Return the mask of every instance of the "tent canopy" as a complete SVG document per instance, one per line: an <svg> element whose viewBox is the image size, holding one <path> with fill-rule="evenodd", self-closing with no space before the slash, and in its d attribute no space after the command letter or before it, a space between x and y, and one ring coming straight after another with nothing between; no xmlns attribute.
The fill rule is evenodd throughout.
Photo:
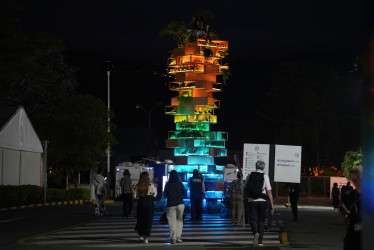
<svg viewBox="0 0 374 250"><path fill-rule="evenodd" d="M22 106L17 107L0 107L0 148L12 149L15 150L41 153L43 150L41 142L32 125L29 119L25 110Z"/></svg>

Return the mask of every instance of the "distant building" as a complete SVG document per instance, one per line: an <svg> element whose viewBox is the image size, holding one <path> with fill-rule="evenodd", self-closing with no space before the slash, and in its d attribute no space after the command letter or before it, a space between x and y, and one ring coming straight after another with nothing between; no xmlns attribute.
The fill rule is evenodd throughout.
<svg viewBox="0 0 374 250"><path fill-rule="evenodd" d="M29 184L41 186L42 184L42 156L43 150L41 142L30 121L25 110L22 106L17 107L0 107L0 185L24 185Z"/></svg>

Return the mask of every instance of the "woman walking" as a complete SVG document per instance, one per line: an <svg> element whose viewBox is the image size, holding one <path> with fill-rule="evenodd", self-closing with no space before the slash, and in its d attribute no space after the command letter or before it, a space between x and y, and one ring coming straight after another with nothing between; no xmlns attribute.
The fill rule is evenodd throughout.
<svg viewBox="0 0 374 250"><path fill-rule="evenodd" d="M133 203L131 179L130 177L131 175L128 169L125 169L123 173L123 177L121 178L120 183L122 193L123 203L123 216L127 218L130 216L131 216L132 207Z"/></svg>
<svg viewBox="0 0 374 250"><path fill-rule="evenodd" d="M171 244L175 244L177 242L182 244L181 236L183 228L183 216L184 208L183 195L185 194L185 190L183 185L180 180L178 174L175 170L171 170L169 180L165 186L164 195L167 199L167 218L170 232Z"/></svg>
<svg viewBox="0 0 374 250"><path fill-rule="evenodd" d="M152 182L150 183L148 172L142 172L140 175L139 181L134 190L133 195L134 199L138 199L137 210L137 223L135 229L139 236L139 242L148 243L148 239L150 235L153 221L154 199L157 195L157 189Z"/></svg>

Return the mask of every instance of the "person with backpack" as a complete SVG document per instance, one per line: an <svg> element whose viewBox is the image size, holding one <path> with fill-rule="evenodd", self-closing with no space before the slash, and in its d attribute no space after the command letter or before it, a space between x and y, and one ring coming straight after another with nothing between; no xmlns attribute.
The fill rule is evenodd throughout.
<svg viewBox="0 0 374 250"><path fill-rule="evenodd" d="M269 177L268 175L264 173L265 163L264 161L256 161L256 170L247 176L245 186L248 197L249 215L250 223L252 232L254 236L253 245L256 246L263 246L262 240L263 240L264 229L266 210L266 202L268 198L269 200L271 209L270 211L272 215L274 212L274 206L273 199Z"/></svg>
<svg viewBox="0 0 374 250"><path fill-rule="evenodd" d="M130 177L131 175L128 169L125 169L123 173L123 176L120 181L121 190L122 194L123 204L123 217L124 217L128 218L132 216L131 213L133 205L133 197L132 192L133 194L132 187L132 182Z"/></svg>

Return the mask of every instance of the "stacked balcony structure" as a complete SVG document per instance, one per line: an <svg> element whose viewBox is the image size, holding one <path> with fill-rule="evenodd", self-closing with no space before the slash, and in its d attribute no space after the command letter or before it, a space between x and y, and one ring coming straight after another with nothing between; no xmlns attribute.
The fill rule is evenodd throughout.
<svg viewBox="0 0 374 250"><path fill-rule="evenodd" d="M175 170L179 173L185 187L188 191L187 183L194 169L198 169L208 186L208 190L205 194L205 198L218 199L222 197L224 184L223 180L224 166L215 165L214 157L227 157L227 151L225 147L228 136L227 132L215 131L210 131L210 124L217 124L217 117L214 111L220 107L220 101L214 98L213 94L222 91L222 82L217 82L217 76L222 75L223 70L229 67L222 65L222 61L228 49L228 41L210 40L200 38L196 38L194 42L189 42L186 47L179 47L174 49L168 61L167 74L174 75L174 81L169 83L169 90L175 92L176 96L171 99L171 105L165 107L165 113L174 116L174 123L177 125L175 131L169 131L166 147L174 149L174 155L176 159L176 165L168 165L168 172Z"/></svg>

